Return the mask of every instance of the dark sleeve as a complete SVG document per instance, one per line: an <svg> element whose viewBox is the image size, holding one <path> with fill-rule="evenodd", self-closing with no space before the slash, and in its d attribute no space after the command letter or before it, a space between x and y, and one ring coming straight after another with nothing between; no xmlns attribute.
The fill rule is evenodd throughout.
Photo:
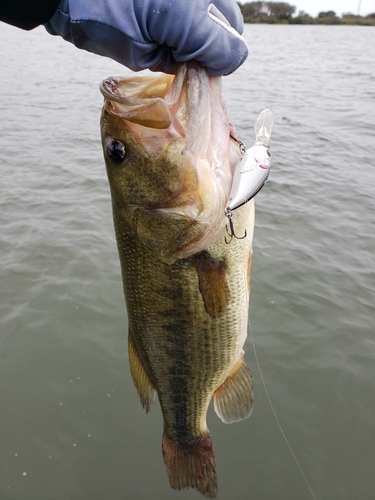
<svg viewBox="0 0 375 500"><path fill-rule="evenodd" d="M30 30L41 24L46 23L54 14L61 0L0 0L0 21L7 23L26 30Z"/></svg>

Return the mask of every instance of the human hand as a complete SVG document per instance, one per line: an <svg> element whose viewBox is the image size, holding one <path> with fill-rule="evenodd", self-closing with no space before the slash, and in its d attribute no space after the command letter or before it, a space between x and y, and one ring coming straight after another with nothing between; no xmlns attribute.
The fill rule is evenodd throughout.
<svg viewBox="0 0 375 500"><path fill-rule="evenodd" d="M44 26L50 34L59 35L79 48L101 55L109 57L136 71L148 68L154 71L162 71L166 73L175 73L179 63L194 59L206 67L212 75L219 76L232 73L243 63L248 54L247 44L241 36L243 28L242 16L235 0L106 0L102 1L88 0L62 0L55 14Z"/></svg>

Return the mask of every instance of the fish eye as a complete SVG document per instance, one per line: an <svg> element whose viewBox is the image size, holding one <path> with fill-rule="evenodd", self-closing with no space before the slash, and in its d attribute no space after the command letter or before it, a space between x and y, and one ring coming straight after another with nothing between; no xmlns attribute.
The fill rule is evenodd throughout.
<svg viewBox="0 0 375 500"><path fill-rule="evenodd" d="M126 150L125 146L121 141L114 139L110 141L109 141L106 146L106 154L109 159L115 164L119 164L123 162L126 156Z"/></svg>

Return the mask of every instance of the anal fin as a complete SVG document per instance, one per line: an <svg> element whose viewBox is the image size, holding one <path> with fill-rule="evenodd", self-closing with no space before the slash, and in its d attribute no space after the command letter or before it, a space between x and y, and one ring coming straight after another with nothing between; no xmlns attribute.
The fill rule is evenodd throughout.
<svg viewBox="0 0 375 500"><path fill-rule="evenodd" d="M250 370L242 357L234 367L232 371L222 385L214 392L214 408L216 413L224 423L232 423L240 421L250 416L253 407L254 397L252 378Z"/></svg>
<svg viewBox="0 0 375 500"><path fill-rule="evenodd" d="M134 384L138 393L141 403L147 414L151 409L152 404L155 399L156 393L155 389L142 364L130 333L128 335L128 353L129 357L130 369Z"/></svg>

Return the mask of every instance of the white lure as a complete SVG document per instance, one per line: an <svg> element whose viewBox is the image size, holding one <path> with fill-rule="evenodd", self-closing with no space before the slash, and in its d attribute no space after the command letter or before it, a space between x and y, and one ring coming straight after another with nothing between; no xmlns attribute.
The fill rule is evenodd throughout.
<svg viewBox="0 0 375 500"><path fill-rule="evenodd" d="M255 142L253 147L245 151L235 166L234 171L232 185L229 195L228 202L225 208L225 214L228 218L229 226L226 227L229 239L225 238L225 243L230 243L234 237L239 240L246 238L246 230L244 236L237 236L234 231L233 220L233 211L240 207L252 199L261 190L269 176L272 156L269 149L270 145L272 128L275 120L275 114L272 108L264 108L258 115L254 125L255 135Z"/></svg>
<svg viewBox="0 0 375 500"><path fill-rule="evenodd" d="M243 154L237 163L234 173L230 194L225 210L227 216L231 216L231 212L251 200L263 187L269 175L271 164L271 155L269 148L271 134L275 117L274 111L270 108L264 108L258 115L254 125L256 139L254 145Z"/></svg>

